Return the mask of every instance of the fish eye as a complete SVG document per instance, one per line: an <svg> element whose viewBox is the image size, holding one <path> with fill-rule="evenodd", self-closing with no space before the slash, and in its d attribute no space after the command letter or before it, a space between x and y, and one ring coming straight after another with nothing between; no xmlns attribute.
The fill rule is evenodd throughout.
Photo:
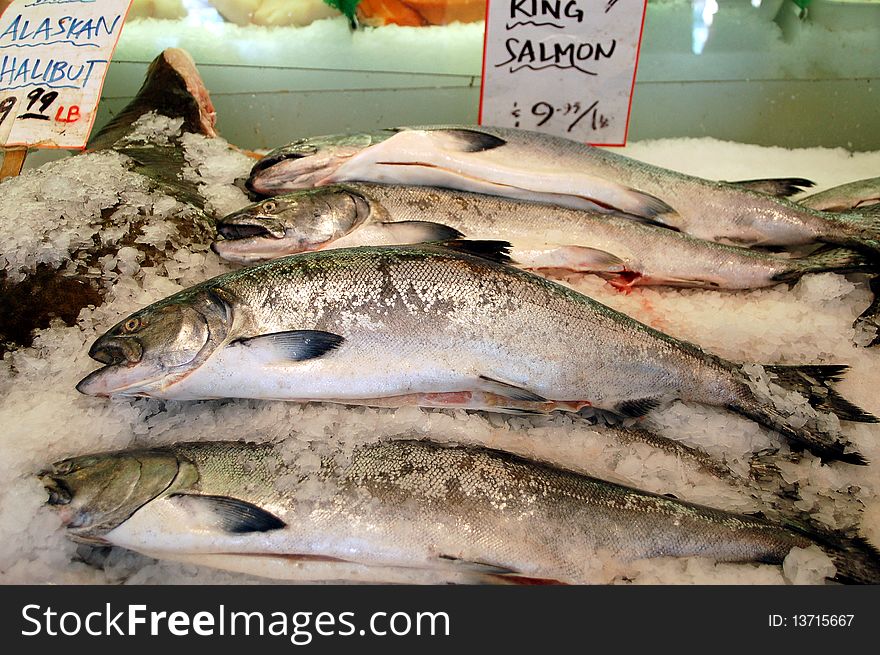
<svg viewBox="0 0 880 655"><path fill-rule="evenodd" d="M126 321L123 325L123 331L127 333L132 333L138 330L141 326L141 320L136 317L132 317Z"/></svg>
<svg viewBox="0 0 880 655"><path fill-rule="evenodd" d="M265 211L270 213L275 211L277 206L275 202L270 200L263 203L262 208Z"/></svg>

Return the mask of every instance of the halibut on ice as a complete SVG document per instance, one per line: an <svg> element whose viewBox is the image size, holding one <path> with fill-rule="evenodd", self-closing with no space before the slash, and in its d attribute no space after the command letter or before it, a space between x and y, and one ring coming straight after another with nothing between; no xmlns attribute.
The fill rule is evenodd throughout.
<svg viewBox="0 0 880 655"><path fill-rule="evenodd" d="M765 252L696 239L680 232L640 223L624 216L447 189L349 183L289 193L254 203L217 222L219 238L212 247L222 258L241 263L251 263L309 250L369 245L386 245L440 241L462 237L481 240L499 239L511 242L511 257L516 265L529 270L554 273L592 273L603 276L614 286L658 285L728 289L760 288L794 280L807 273L856 271L873 268L865 256L855 251L837 248L802 258L787 258Z"/></svg>
<svg viewBox="0 0 880 655"><path fill-rule="evenodd" d="M839 214L825 213L751 188L765 188L754 180L741 184L712 181L641 162L619 154L560 137L517 129L470 125L397 127L370 133L323 136L303 139L272 151L254 165L247 185L258 193L272 195L339 182L356 181L444 187L553 203L574 208L618 211L671 227L701 239L744 245L770 245L791 246L822 242L880 250L880 218L851 213Z"/></svg>
<svg viewBox="0 0 880 655"><path fill-rule="evenodd" d="M431 441L397 440L357 447L349 457L322 456L319 466L300 467L293 456L286 462L277 445L239 442L193 442L143 450L121 451L70 458L39 474L72 539L80 542L120 546L152 557L182 561L277 579L300 580L355 580L365 582L596 582L604 561L624 563L650 558L699 556L725 562L781 563L792 548L819 544L834 561L839 581L880 583L880 555L863 541L815 537L793 528L649 493L484 448L441 445Z"/></svg>
<svg viewBox="0 0 880 655"><path fill-rule="evenodd" d="M295 255L227 273L184 290L130 315L94 342L88 355L106 365L80 381L76 388L84 394L138 396L188 400L234 397L389 406L458 407L520 413L575 411L589 405L630 417L643 416L659 405L677 399L725 407L776 430L824 457L860 463L865 460L816 423L793 428L771 398L762 398L740 366L657 331L568 288L505 264L505 242L454 241L447 244L342 249ZM768 367L780 385L805 393L814 406L845 419L873 422L877 419L846 401L828 386L846 368L841 366Z"/></svg>
<svg viewBox="0 0 880 655"><path fill-rule="evenodd" d="M184 246L209 244L215 227L204 211L209 199L201 176L189 159L187 148L195 134L214 140L216 115L211 100L189 53L170 47L157 56L147 68L145 81L135 97L106 125L92 134L86 152L46 164L16 177L4 179L0 189L0 304L5 310L0 322L0 356L13 345L30 346L34 332L59 319L74 326L83 307L101 305L110 286L100 275L108 259L119 262L147 260L159 268ZM168 237L154 237L157 229Z"/></svg>

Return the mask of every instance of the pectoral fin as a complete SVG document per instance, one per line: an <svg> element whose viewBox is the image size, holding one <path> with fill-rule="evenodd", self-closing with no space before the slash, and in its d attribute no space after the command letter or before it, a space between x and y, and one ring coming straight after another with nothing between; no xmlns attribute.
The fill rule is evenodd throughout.
<svg viewBox="0 0 880 655"><path fill-rule="evenodd" d="M514 251L514 256L518 262L531 269L559 269L587 273L618 273L628 270L625 262L614 254L598 249L581 246L572 245L555 247L549 246L545 249L533 250Z"/></svg>
<svg viewBox="0 0 880 655"><path fill-rule="evenodd" d="M484 584L524 585L528 586L535 585L557 585L562 583L557 580L548 578L540 578L522 575L520 571L506 566L445 555L440 555L439 559L452 565L452 570L468 573L472 573L480 576L479 581Z"/></svg>
<svg viewBox="0 0 880 655"><path fill-rule="evenodd" d="M439 559L456 567L477 573L493 575L505 575L518 573L517 571L508 567L495 564L472 560L469 560L458 557L447 555L440 555Z"/></svg>
<svg viewBox="0 0 880 655"><path fill-rule="evenodd" d="M656 218L665 215L676 215L675 210L668 204L664 201L654 196L634 189L629 189L628 191L633 201L637 203L637 209L631 209L624 207L619 208L621 211L633 213L637 211L639 216L649 219L654 219L648 222L657 222L665 227L670 227Z"/></svg>
<svg viewBox="0 0 880 655"><path fill-rule="evenodd" d="M255 532L265 532L282 528L286 526L284 522L274 515L248 502L226 496L198 495L181 494L172 497L176 503L182 504L192 511L195 525L212 525L228 533L239 534Z"/></svg>
<svg viewBox="0 0 880 655"><path fill-rule="evenodd" d="M303 361L320 357L339 347L346 340L342 336L323 331L313 330L295 330L268 334L240 340L236 343L248 348L256 349L266 354L271 360L294 361Z"/></svg>
<svg viewBox="0 0 880 655"><path fill-rule="evenodd" d="M533 392L518 386L481 375L479 376L482 390L504 397L519 401L534 402L546 402L547 399Z"/></svg>
<svg viewBox="0 0 880 655"><path fill-rule="evenodd" d="M713 289L722 287L721 282L709 279L688 278L674 277L663 275L652 275L648 278L642 277L639 280L639 284L644 285L648 284L655 285L689 288L700 288Z"/></svg>

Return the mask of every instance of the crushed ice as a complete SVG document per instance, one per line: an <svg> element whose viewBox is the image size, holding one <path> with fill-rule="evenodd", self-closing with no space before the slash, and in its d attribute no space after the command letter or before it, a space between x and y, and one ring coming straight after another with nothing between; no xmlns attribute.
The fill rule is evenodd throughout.
<svg viewBox="0 0 880 655"><path fill-rule="evenodd" d="M109 151L67 158L3 183L0 198L0 263L9 275L25 276L40 262L78 266L70 255L96 241L115 245L133 231L144 240L110 249L90 264L108 288L103 305L83 309L75 326L55 325L39 333L32 347L7 354L0 364L0 437L0 580L7 582L152 583L167 582L225 583L255 581L250 577L189 565L159 562L114 548L109 554L79 548L68 540L34 473L55 460L82 453L199 439L282 440L282 458L311 473L328 454L344 466L356 446L386 436L431 434L442 439L501 448L636 487L740 512L761 508L760 494L746 485L718 479L693 463L640 442L626 442L576 416L514 418L406 407L397 410L237 400L185 403L144 399L108 400L79 395L73 385L97 365L87 357L88 346L98 335L132 311L226 269L203 243L189 249L163 219L180 208L173 198L151 192L144 178L126 169L125 157ZM853 368L837 390L870 412L880 411L875 391L880 383L880 350L853 347L851 322L871 301L860 279L825 274L806 277L794 286L730 294L695 290L644 289L625 296L594 277L576 281L573 286L651 325L733 360L773 363L842 363ZM785 484L797 488L799 508L832 527L851 525L862 517L861 531L876 543L880 538L880 485L875 466L822 465L810 455L787 459L788 447L778 436L745 419L714 408L674 403L638 424L708 451L745 479L753 450L778 449L776 463ZM828 558L807 550L790 554L784 566L718 564L700 559L644 561L625 566L597 560L597 581L648 583L816 583L830 570ZM249 162L220 142L183 134L188 175L217 211L245 200L233 181L247 172ZM845 424L840 429L872 462L880 461L877 426ZM138 127L145 138L158 138L180 128L151 118ZM719 143L706 142L700 152L715 162L729 159L712 155ZM162 259L146 258L144 244L163 249ZM802 153L789 153L788 167L799 172ZM323 493L318 483L297 490L307 496ZM113 211L110 225L102 225L101 212ZM294 486L298 480L284 478L279 484ZM785 398L798 411L803 403Z"/></svg>

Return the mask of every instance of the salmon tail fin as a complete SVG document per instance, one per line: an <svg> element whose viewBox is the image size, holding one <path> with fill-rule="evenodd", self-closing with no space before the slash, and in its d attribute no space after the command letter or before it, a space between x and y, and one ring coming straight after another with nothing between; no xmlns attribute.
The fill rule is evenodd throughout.
<svg viewBox="0 0 880 655"><path fill-rule="evenodd" d="M837 569L835 580L845 583L854 584L880 584L880 551L864 537L840 538L828 533L833 538L828 540L830 555Z"/></svg>
<svg viewBox="0 0 880 655"><path fill-rule="evenodd" d="M872 301L868 308L860 314L858 318L853 322L853 327L865 332L870 338L865 345L869 347L880 344L880 276L875 276L869 283L869 287L874 296Z"/></svg>
<svg viewBox="0 0 880 655"><path fill-rule="evenodd" d="M833 560L837 570L835 580L844 583L878 583L880 579L880 556L876 548L858 533L858 517L844 525L831 530L814 516L815 509L810 502L805 508L797 480L790 483L782 473L781 462L796 463L801 459L799 455L792 453L780 454L776 449L768 449L753 455L749 463L749 478L768 494L762 494L764 509L757 515L767 518L807 537L826 552ZM847 491L835 491L828 489L823 494L846 496L846 502L854 501ZM855 499L863 511L864 504Z"/></svg>
<svg viewBox="0 0 880 655"><path fill-rule="evenodd" d="M841 380L848 367L844 365L807 365L803 366L765 366L765 370L775 376L775 382L786 389L794 391L806 396L811 406L818 410L833 413L841 419L855 422L874 423L880 422L878 418L853 404L833 389L829 384Z"/></svg>
<svg viewBox="0 0 880 655"><path fill-rule="evenodd" d="M780 411L771 405L755 402L746 402L739 404L730 404L729 409L742 414L761 424L778 432L787 438L793 446L808 450L825 461L840 461L857 465L867 465L868 461L858 452L850 449L851 443L815 426L805 425L797 428L788 423L791 417Z"/></svg>
<svg viewBox="0 0 880 655"><path fill-rule="evenodd" d="M868 251L876 258L880 255L880 212L872 206L859 211L851 210L846 213L825 213L839 229L838 233L832 238L823 239L830 243L835 243Z"/></svg>
<svg viewBox="0 0 880 655"><path fill-rule="evenodd" d="M846 584L880 584L880 552L875 546L862 536L835 532L813 519L797 520L785 519L781 521L785 527L810 539L824 551L832 560L836 569L834 580Z"/></svg>
<svg viewBox="0 0 880 655"><path fill-rule="evenodd" d="M834 247L822 250L807 257L790 259L788 268L773 276L773 281L784 282L794 281L806 274L813 273L832 272L841 273L871 270L878 264L865 254L846 248L838 248Z"/></svg>
<svg viewBox="0 0 880 655"><path fill-rule="evenodd" d="M835 460L862 465L868 461L859 453L852 450L850 442L840 437L836 418L820 412L828 412L846 420L859 420L865 422L877 422L876 418L852 404L830 388L829 384L839 378L847 367L838 365L824 366L790 366L762 367L758 365L743 366L743 384L735 401L728 404L729 408L781 433L795 445L806 449L823 460Z"/></svg>

